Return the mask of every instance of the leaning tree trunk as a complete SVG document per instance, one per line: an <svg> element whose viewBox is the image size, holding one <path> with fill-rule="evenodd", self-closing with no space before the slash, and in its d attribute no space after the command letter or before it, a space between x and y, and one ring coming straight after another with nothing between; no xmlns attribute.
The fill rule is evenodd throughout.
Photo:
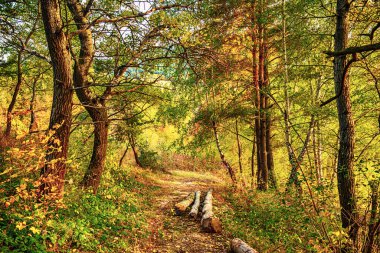
<svg viewBox="0 0 380 253"><path fill-rule="evenodd" d="M353 172L354 162L354 122L352 116L349 82L348 76L346 75L348 66L346 56L334 56L334 72L335 92L337 96L337 106L339 125L339 145L337 171L339 197L341 210L342 228L349 228L349 235L354 244L356 243L358 231L358 216L356 204L354 170ZM349 24L348 18L349 6L350 4L348 0L338 0L336 8L336 21L335 42L334 51L337 52L344 50L347 46L348 42Z"/></svg>
<svg viewBox="0 0 380 253"><path fill-rule="evenodd" d="M138 153L136 149L136 143L134 135L134 133L130 132L132 133L128 133L128 136L129 142L131 145L131 146L133 153L135 161L138 166L142 168L143 167L140 161Z"/></svg>
<svg viewBox="0 0 380 253"><path fill-rule="evenodd" d="M66 161L68 149L72 111L72 94L73 96L72 85L71 58L68 48L68 44L60 14L60 8L58 0L41 0L42 17L54 75L54 83L52 108L50 118L49 129L55 131L48 143L48 147L46 155L46 163L41 172L42 176L42 183L40 187L40 194L43 195L51 192L56 187L57 193L61 196L63 192L65 174L66 170ZM49 162L55 160L54 164Z"/></svg>
<svg viewBox="0 0 380 253"><path fill-rule="evenodd" d="M235 184L237 180L236 179L236 175L234 170L225 158L224 153L222 152L219 140L217 129L215 121L212 121L212 126L214 133L216 143L218 151L220 155L222 162L227 169L233 183Z"/></svg>

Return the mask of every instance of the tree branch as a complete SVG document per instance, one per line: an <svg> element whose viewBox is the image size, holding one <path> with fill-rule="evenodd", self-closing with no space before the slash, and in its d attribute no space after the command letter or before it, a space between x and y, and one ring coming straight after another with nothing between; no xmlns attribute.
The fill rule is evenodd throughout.
<svg viewBox="0 0 380 253"><path fill-rule="evenodd" d="M380 42L378 43L377 43L361 46L353 47L349 47L343 50L338 52L329 51L325 51L323 52L329 56L329 57L340 56L351 54L366 52L371 51L380 50Z"/></svg>

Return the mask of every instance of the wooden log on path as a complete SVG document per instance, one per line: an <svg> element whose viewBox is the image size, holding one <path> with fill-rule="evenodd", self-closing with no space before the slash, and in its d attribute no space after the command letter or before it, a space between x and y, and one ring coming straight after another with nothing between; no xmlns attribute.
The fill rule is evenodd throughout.
<svg viewBox="0 0 380 253"><path fill-rule="evenodd" d="M192 204L194 200L195 194L196 193L192 192L183 200L175 205L175 211L176 215L181 215L185 213L187 208Z"/></svg>
<svg viewBox="0 0 380 253"><path fill-rule="evenodd" d="M220 233L222 230L222 226L220 221L218 218L214 217L212 209L212 190L209 190L207 193L203 204L202 213L201 225L203 230L207 232L216 233Z"/></svg>
<svg viewBox="0 0 380 253"><path fill-rule="evenodd" d="M252 248L250 246L240 239L238 238L234 238L236 239L231 240L231 252L234 253L257 253L259 252Z"/></svg>
<svg viewBox="0 0 380 253"><path fill-rule="evenodd" d="M195 197L193 205L189 214L191 217L195 218L197 217L200 204L200 199L201 193L200 191L196 191L195 193Z"/></svg>

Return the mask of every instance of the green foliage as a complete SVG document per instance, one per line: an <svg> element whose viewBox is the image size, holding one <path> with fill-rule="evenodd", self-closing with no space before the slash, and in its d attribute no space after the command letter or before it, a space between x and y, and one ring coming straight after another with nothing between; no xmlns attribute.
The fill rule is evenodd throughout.
<svg viewBox="0 0 380 253"><path fill-rule="evenodd" d="M282 194L273 192L254 192L238 198L233 194L230 193L226 198L231 204L233 208L225 211L226 219L224 222L227 230L232 232L233 237L239 237L255 246L259 252L269 252L277 250L284 252L321 252L326 240L317 229L315 216L313 215L309 205L301 200L294 200Z"/></svg>
<svg viewBox="0 0 380 253"><path fill-rule="evenodd" d="M67 249L89 252L120 252L131 251L131 243L135 240L146 236L146 226L145 215L142 211L148 200L151 188L137 181L133 175L126 168L114 169L112 179L107 180L106 174L107 187L102 187L97 195L82 190L69 182L66 186L65 196L62 200L53 198L43 198L38 201L39 174L34 169L34 165L40 156L44 158L44 153L39 150L47 139L26 139L16 140L13 145L18 146L1 153L1 160L6 161L1 164L0 211L0 252L63 252Z"/></svg>

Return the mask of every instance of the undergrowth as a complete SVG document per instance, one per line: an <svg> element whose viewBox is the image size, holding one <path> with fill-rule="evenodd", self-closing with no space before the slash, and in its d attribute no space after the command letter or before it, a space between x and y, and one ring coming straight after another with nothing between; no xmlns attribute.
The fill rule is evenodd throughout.
<svg viewBox="0 0 380 253"><path fill-rule="evenodd" d="M303 198L290 196L286 193L280 193L272 191L264 192L253 191L245 194L231 192L226 193L225 198L232 208L226 209L223 215L225 219L223 221L225 230L230 232L232 237L237 237L247 242L260 252L333 252L334 247L345 242L346 238L346 234L342 231L334 231L334 225L326 214L332 212L321 212L320 215L316 215L311 204ZM340 217L335 221L338 223ZM239 198L235 195L239 194ZM330 224L328 228L326 224Z"/></svg>
<svg viewBox="0 0 380 253"><path fill-rule="evenodd" d="M133 247L138 239L147 236L147 224L145 215L143 211L149 201L153 188L137 181L134 171L125 167L109 169L102 179L104 183L96 195L77 187L73 180L67 180L65 188L65 194L63 199L50 199L46 201L37 201L37 195L40 163L44 156L44 145L46 145L46 138L40 138L16 140L11 147L3 147L0 158L0 252L134 252ZM71 170L70 175L76 172Z"/></svg>

